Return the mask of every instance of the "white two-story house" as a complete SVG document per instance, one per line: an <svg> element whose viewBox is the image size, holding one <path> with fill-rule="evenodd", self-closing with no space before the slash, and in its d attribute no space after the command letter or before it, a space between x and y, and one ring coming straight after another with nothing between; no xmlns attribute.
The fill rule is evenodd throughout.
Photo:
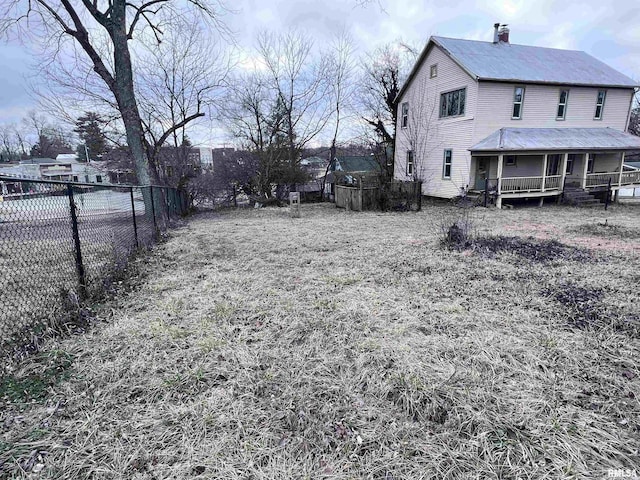
<svg viewBox="0 0 640 480"><path fill-rule="evenodd" d="M559 197L564 189L593 189L611 186L612 190L640 184L640 173L623 169L625 152L640 150L640 138L626 133L635 90L636 82L584 52L509 44L509 30L496 24L493 43L431 36L398 96L398 120L396 139L394 177L403 180L423 180L423 195L450 198L460 195L462 190L490 191L495 195L497 207L507 198L529 197Z"/></svg>

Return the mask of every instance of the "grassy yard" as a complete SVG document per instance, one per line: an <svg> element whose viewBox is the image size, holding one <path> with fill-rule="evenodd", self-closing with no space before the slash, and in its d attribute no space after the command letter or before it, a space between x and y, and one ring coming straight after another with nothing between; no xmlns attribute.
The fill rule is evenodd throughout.
<svg viewBox="0 0 640 480"><path fill-rule="evenodd" d="M428 204L421 213L349 213L326 205L302 205L302 218L292 219L284 208L199 215L137 264L142 274L132 292L98 308L100 322L87 334L54 341L0 382L0 476L22 478L175 479L194 478L255 479L455 479L606 478L612 469L640 469L640 206L615 206L609 211L553 207L507 210L472 209L470 219L479 238L452 251L441 246L442 228L462 213L460 209Z"/></svg>

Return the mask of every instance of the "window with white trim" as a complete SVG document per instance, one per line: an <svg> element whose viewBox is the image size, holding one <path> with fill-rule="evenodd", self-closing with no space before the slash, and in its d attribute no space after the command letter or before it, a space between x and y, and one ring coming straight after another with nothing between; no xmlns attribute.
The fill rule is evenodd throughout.
<svg viewBox="0 0 640 480"><path fill-rule="evenodd" d="M445 149L444 151L443 166L443 179L450 179L451 177L452 165L452 150L450 149Z"/></svg>
<svg viewBox="0 0 640 480"><path fill-rule="evenodd" d="M593 173L594 169L595 158L595 154L591 153L590 152L587 156L587 174L589 174Z"/></svg>
<svg viewBox="0 0 640 480"><path fill-rule="evenodd" d="M102 183L103 180L101 175L96 175L96 182L98 183Z"/></svg>
<svg viewBox="0 0 640 480"><path fill-rule="evenodd" d="M434 64L430 66L430 78L434 78L437 77L437 64Z"/></svg>
<svg viewBox="0 0 640 480"><path fill-rule="evenodd" d="M566 111L568 100L569 90L565 89L560 90L558 106L557 111L557 115L556 120L564 120L566 117Z"/></svg>
<svg viewBox="0 0 640 480"><path fill-rule="evenodd" d="M406 153L406 175L409 176L413 175L414 171L414 152L410 150L409 149Z"/></svg>
<svg viewBox="0 0 640 480"><path fill-rule="evenodd" d="M514 93L512 115L512 119L522 119L522 111L525 92L525 87L521 86L516 86L514 89Z"/></svg>
<svg viewBox="0 0 640 480"><path fill-rule="evenodd" d="M401 116L401 127L403 128L407 128L408 124L408 118L409 106L408 102L403 102L401 108L402 113Z"/></svg>
<svg viewBox="0 0 640 480"><path fill-rule="evenodd" d="M505 165L508 166L516 166L516 156L514 155L507 155L505 159Z"/></svg>
<svg viewBox="0 0 640 480"><path fill-rule="evenodd" d="M597 94L596 108L595 111L594 119L598 119L598 120L602 119L603 112L606 96L606 90L599 90Z"/></svg>
<svg viewBox="0 0 640 480"><path fill-rule="evenodd" d="M461 89L441 94L439 118L442 118L456 116L461 116L465 114L466 94L466 88Z"/></svg>

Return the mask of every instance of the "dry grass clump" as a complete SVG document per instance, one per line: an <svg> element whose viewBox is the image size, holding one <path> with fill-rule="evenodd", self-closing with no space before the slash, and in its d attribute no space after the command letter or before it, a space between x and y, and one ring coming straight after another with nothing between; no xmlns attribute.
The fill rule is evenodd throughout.
<svg viewBox="0 0 640 480"><path fill-rule="evenodd" d="M50 351L65 351L71 361L64 374L47 383L46 394L28 401L5 399L0 409L2 475L14 478L93 478L114 479L223 478L228 479L313 478L323 479L518 478L525 479L606 477L609 469L640 468L640 339L613 328L566 328L569 299L555 295L564 283L605 292L575 296L575 302L612 305L625 315L637 314L637 256L612 251L598 266L561 257L553 262L514 262L506 255L479 256L440 248L441 232L432 220L450 207L428 206L421 212L408 214L344 212L327 205L301 206L302 218L292 219L284 209L269 208L200 216L137 264L146 273L144 282L133 292L103 306L97 316L105 322L87 334L51 342ZM504 234L517 219L513 210L470 213L483 236ZM537 223L552 223L569 209L537 213ZM37 364L28 362L13 374L18 381L38 371Z"/></svg>
<svg viewBox="0 0 640 480"><path fill-rule="evenodd" d="M624 239L640 239L640 228L636 228L610 223L606 219L604 223L588 223L577 226L573 230L577 233L594 236L613 237Z"/></svg>

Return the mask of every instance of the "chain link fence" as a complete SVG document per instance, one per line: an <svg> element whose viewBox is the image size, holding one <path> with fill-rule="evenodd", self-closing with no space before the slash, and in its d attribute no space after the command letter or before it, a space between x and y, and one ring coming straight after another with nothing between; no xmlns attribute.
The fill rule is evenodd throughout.
<svg viewBox="0 0 640 480"><path fill-rule="evenodd" d="M189 208L187 196L184 191L169 187L103 185L34 180L24 180L0 176L1 197L0 206L0 320L0 360L30 350L45 333L52 329L60 329L71 317L76 316L83 301L100 295L125 267L132 253L153 244L178 218L186 214Z"/></svg>

